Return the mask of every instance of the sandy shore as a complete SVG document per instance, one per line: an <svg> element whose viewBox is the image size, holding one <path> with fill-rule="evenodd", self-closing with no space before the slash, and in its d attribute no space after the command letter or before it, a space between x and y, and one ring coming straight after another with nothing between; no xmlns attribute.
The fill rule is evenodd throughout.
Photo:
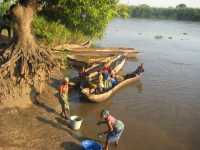
<svg viewBox="0 0 200 150"><path fill-rule="evenodd" d="M76 150L81 149L79 144L81 139L78 133L70 129L66 123L66 120L60 117L59 112L60 114L60 105L57 99L56 94L57 93L56 88L58 84L60 79L62 78L62 74L55 73L57 75L52 77L50 82L45 91L39 98L39 104L33 104L31 99L28 98L28 97L18 101L17 100L11 101L5 104L0 106L0 150L28 150L26 149L33 150L44 150L42 149L61 150L65 149L68 150Z"/></svg>

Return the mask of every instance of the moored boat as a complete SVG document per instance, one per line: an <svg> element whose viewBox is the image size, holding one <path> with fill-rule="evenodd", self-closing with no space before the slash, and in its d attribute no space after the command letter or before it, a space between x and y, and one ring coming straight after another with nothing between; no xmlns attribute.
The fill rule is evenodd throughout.
<svg viewBox="0 0 200 150"><path fill-rule="evenodd" d="M115 58L106 63L108 64L108 65L111 69L113 71L116 73L118 73L123 67L126 61L126 57L122 55L117 55L119 56L115 56ZM97 78L98 80L98 75L99 71L103 69L105 63L101 64L92 64L94 65L89 68L86 68L86 72L87 76L86 78L88 82L91 82L96 80ZM80 79L79 77L75 77L70 80L74 83L74 84L79 85Z"/></svg>
<svg viewBox="0 0 200 150"><path fill-rule="evenodd" d="M126 61L126 57L123 55L119 55L117 56L112 60L107 63L107 64L111 69L113 72L118 73L123 67ZM98 73L101 69L103 69L105 62L104 64L99 66L94 69L87 72L89 74L87 78L88 78L88 81L92 81L96 79L97 79Z"/></svg>
<svg viewBox="0 0 200 150"><path fill-rule="evenodd" d="M121 47L117 48L109 47L111 48L75 48L71 50L68 51L79 52L84 52L88 53L89 52L94 53L98 52L99 53L137 53L138 51L134 48L125 48Z"/></svg>
<svg viewBox="0 0 200 150"><path fill-rule="evenodd" d="M139 80L140 80L141 76L142 75L136 75L138 74L134 75L136 76L130 77L121 81L111 89L103 93L95 94L97 93L90 93L90 89L89 88L85 88L81 90L82 93L89 101L98 103L101 102L105 101L109 98L118 90L126 85L131 84L129 83L133 83Z"/></svg>
<svg viewBox="0 0 200 150"><path fill-rule="evenodd" d="M89 67L89 63L85 62L87 61L82 61L78 60L75 56L69 55L67 55L67 59L69 64L70 65L75 68L78 69L82 68L83 67Z"/></svg>
<svg viewBox="0 0 200 150"><path fill-rule="evenodd" d="M55 46L54 48L55 50L68 49L70 50L78 48L78 49L81 48L89 48L91 46L91 42L89 41L87 41L81 44L71 44L69 43Z"/></svg>
<svg viewBox="0 0 200 150"><path fill-rule="evenodd" d="M89 70L95 66L98 66L98 64L106 63L114 59L117 56L113 56L104 58L93 58L79 57L75 55L72 55L68 54L67 57L69 64L73 66L75 68L79 70L79 69L83 67L87 68L86 71Z"/></svg>

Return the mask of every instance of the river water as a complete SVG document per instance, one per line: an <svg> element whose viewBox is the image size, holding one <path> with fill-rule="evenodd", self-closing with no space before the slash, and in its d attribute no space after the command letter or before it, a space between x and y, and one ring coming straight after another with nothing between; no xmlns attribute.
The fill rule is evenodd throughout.
<svg viewBox="0 0 200 150"><path fill-rule="evenodd" d="M145 67L145 72L143 78L139 82L130 85L122 89L106 102L99 104L89 103L78 100L78 96L72 97L72 112L84 117L82 133L92 138L98 139L96 134L105 128L99 128L96 124L99 118L99 113L102 108L106 108L110 110L113 115L123 121L126 127L119 144L118 150L194 150L199 150L200 146L200 85L200 23L192 22L185 22L156 20L134 19L123 20L117 18L110 23L102 39L97 42L97 46L104 47L133 47L142 52L137 59L129 60L126 64L123 70L124 73L133 71L139 63L143 62ZM159 39L154 38L159 35L163 37Z"/></svg>

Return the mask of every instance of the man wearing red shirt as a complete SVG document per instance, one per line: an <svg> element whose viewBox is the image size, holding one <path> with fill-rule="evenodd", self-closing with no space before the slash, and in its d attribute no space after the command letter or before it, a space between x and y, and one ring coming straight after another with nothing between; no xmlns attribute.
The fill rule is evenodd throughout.
<svg viewBox="0 0 200 150"><path fill-rule="evenodd" d="M60 85L59 90L59 101L61 105L62 113L61 111L61 116L67 119L69 116L70 111L68 99L69 84L69 80L67 76L64 80L64 82Z"/></svg>

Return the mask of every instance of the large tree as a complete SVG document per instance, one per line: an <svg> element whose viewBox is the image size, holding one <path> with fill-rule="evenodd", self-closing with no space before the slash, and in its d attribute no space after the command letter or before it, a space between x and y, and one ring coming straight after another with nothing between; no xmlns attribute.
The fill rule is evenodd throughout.
<svg viewBox="0 0 200 150"><path fill-rule="evenodd" d="M108 22L114 14L115 5L117 2L117 0L54 0L16 0L14 5L12 5L8 11L14 26L14 36L12 41L9 47L0 52L0 96L14 95L12 96L19 95L19 91L23 91L26 87L33 89L40 90L40 86L48 75L52 68L56 65L53 57L51 53L50 49L43 47L39 46L36 42L35 38L32 33L32 25L33 17L36 13L38 9L42 5L43 11L39 14L45 16L47 20L55 20L65 24L65 26L73 31L77 31L82 32L91 36L98 36L103 30L106 26ZM14 1L12 0L4 0L7 1Z"/></svg>
<svg viewBox="0 0 200 150"><path fill-rule="evenodd" d="M1 52L0 59L0 96L5 97L8 95L16 96L24 93L20 93L15 89L19 89L23 92L26 88L33 87L36 89L40 88L49 72L55 65L54 60L50 52L47 48L40 47L36 42L32 32L31 28L33 17L38 7L38 0L19 0L15 4L11 6L8 12L12 20L14 28L14 34L13 39L9 47L5 49Z"/></svg>

